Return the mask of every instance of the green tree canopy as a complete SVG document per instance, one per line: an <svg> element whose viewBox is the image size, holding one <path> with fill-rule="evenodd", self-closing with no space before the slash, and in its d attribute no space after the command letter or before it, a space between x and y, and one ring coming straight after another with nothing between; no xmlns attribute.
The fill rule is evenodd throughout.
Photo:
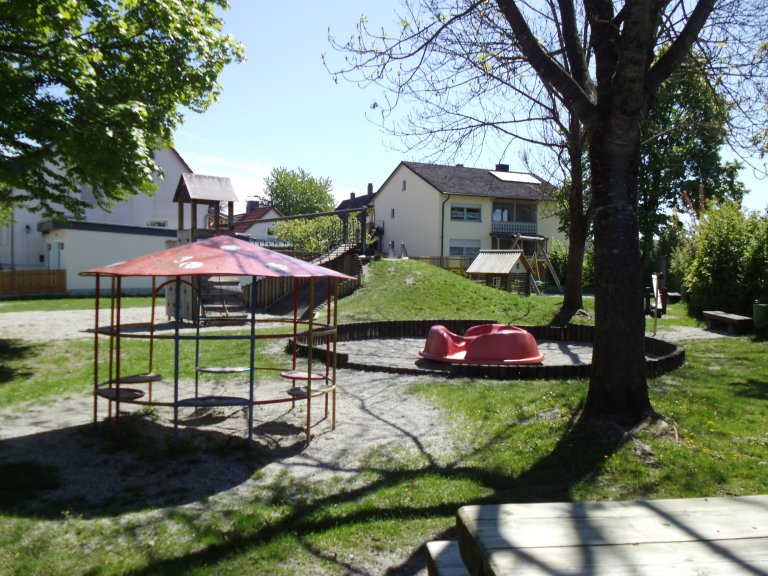
<svg viewBox="0 0 768 576"><path fill-rule="evenodd" d="M296 251L317 254L329 252L341 244L358 244L362 233L361 222L357 216L349 214L344 216L326 216L278 221L274 225L274 233L275 237L291 244ZM375 242L374 238L366 232L365 244L369 245ZM343 223L346 218L346 225Z"/></svg>
<svg viewBox="0 0 768 576"><path fill-rule="evenodd" d="M152 151L171 144L174 130L182 121L182 108L202 113L221 92L217 79L225 64L243 59L243 48L232 37L222 34L222 23L215 10L227 7L227 0L189 0L182 2L160 2L156 0L90 1L50 0L43 2L0 0L0 191L0 212L7 213L16 204L52 217L70 214L78 216L93 203L105 208L131 194L153 191L152 174L157 171ZM80 198L83 186L92 188L92 198Z"/></svg>
<svg viewBox="0 0 768 576"><path fill-rule="evenodd" d="M303 169L293 170L280 167L273 169L269 177L265 179L265 193L259 200L278 209L283 215L287 216L332 211L335 205L335 201L331 192L333 188L331 180L327 178L315 178Z"/></svg>
<svg viewBox="0 0 768 576"><path fill-rule="evenodd" d="M726 143L729 108L727 101L707 79L702 72L703 60L698 57L692 57L661 86L653 106L642 125L641 167L638 180L640 230L643 237L643 254L647 256L651 251L654 239L668 223L665 207L687 212L691 208L701 212L700 201L727 199L740 202L745 192L744 185L737 179L740 163L722 161L720 150Z"/></svg>

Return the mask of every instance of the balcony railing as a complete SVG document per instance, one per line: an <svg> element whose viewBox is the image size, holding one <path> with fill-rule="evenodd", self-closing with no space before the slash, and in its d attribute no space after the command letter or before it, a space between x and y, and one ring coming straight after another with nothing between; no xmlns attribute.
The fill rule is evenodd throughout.
<svg viewBox="0 0 768 576"><path fill-rule="evenodd" d="M499 221L493 221L492 226L491 233L495 235L513 236L518 234L525 235L537 235L537 226L535 222L521 222Z"/></svg>

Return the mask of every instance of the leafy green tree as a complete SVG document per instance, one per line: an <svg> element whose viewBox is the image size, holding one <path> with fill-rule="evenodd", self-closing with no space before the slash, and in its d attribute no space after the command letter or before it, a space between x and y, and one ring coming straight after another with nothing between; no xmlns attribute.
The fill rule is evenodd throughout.
<svg viewBox="0 0 768 576"><path fill-rule="evenodd" d="M505 126L509 139L524 140L539 123L552 123L553 117L517 94L552 95L581 127L589 166L595 273L595 332L590 385L581 419L606 419L629 427L656 416L648 394L644 348L645 328L638 214L638 174L641 156L641 127L663 83L687 60L694 46L707 52L710 77L720 76L735 97L749 90L759 98L741 98L738 105L754 112L744 133L752 135L766 112L755 107L764 89L765 59L755 60L755 47L765 41L766 3L755 0L731 2L695 0L667 3L646 0L529 2L525 0L401 0L398 32L369 33L364 16L345 47L349 72L358 72L358 82L389 87L382 109L391 117L392 105L432 99L436 104L423 115L417 108L411 134L436 138L437 148L454 126L452 118L467 118L480 132L459 131L455 143L483 146L484 126ZM469 60L488 73L499 67L509 70L507 90L495 101L482 88L491 85L485 76L463 74ZM510 109L529 113L511 114ZM480 118L470 112L480 109ZM438 119L447 116L447 125Z"/></svg>
<svg viewBox="0 0 768 576"><path fill-rule="evenodd" d="M699 202L728 199L740 202L746 190L737 177L741 165L736 162L722 162L720 151L726 142L729 117L729 106L726 100L706 78L702 71L702 57L692 57L662 84L653 106L643 123L641 131L641 166L638 181L639 221L642 238L641 252L644 259L649 257L653 248L654 240L670 222L667 208L682 211L703 209Z"/></svg>
<svg viewBox="0 0 768 576"><path fill-rule="evenodd" d="M173 131L183 120L182 108L202 113L217 97L221 87L216 80L226 64L243 59L243 48L230 35L224 35L216 8L227 8L227 0L189 0L182 2L160 2L156 0L90 1L50 0L43 2L1 0L0 9L0 190L14 190L0 196L0 211L7 215L15 204L51 217L72 214L79 217L93 203L104 208L133 194L153 191L152 176L158 169L153 160L153 150L172 144ZM80 198L83 186L92 188L92 199Z"/></svg>
<svg viewBox="0 0 768 576"><path fill-rule="evenodd" d="M340 245L346 243L358 245L361 231L361 221L353 215L348 215L346 227L340 216L327 216L279 221L274 224L274 234L276 238L288 242L298 251L316 254L328 252ZM375 241L370 235L366 234L365 242L368 246Z"/></svg>
<svg viewBox="0 0 768 576"><path fill-rule="evenodd" d="M259 199L264 203L276 207L283 215L287 216L332 211L336 205L332 192L333 187L330 178L315 178L303 169L292 170L280 167L273 169L270 176L265 179L265 194Z"/></svg>

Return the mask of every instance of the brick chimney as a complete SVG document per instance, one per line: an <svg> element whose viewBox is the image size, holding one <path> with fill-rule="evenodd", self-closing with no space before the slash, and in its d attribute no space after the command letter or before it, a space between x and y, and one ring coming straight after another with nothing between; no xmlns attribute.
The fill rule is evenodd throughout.
<svg viewBox="0 0 768 576"><path fill-rule="evenodd" d="M368 183L367 186L367 194L369 197L373 195L373 187L372 183Z"/></svg>
<svg viewBox="0 0 768 576"><path fill-rule="evenodd" d="M350 192L350 201L354 201L356 196L357 195L353 192Z"/></svg>

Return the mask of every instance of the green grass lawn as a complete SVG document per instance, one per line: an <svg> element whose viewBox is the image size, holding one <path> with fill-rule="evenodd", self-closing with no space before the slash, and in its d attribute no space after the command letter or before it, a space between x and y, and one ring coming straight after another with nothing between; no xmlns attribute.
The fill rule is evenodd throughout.
<svg viewBox="0 0 768 576"><path fill-rule="evenodd" d="M454 451L437 459L396 446L368 451L354 481L335 479L321 484L284 474L232 499L211 497L189 505L133 506L127 511L89 511L76 503L50 502L43 512L28 505L62 480L54 469L31 459L23 462L5 462L0 441L0 575L82 574L92 575L347 574L376 556L391 567L403 563L430 539L450 537L457 507L470 503L561 501L737 495L768 493L768 341L750 336L686 341L686 366L648 383L654 408L677 422L677 437L642 432L630 437L589 428L572 429L586 394L586 381L491 382L478 380L437 380L412 386L411 391L439 407L456 431ZM388 318L489 318L524 324L543 324L556 317L559 297L521 297L494 291L417 262L374 262L364 289L340 303L341 321ZM90 342L38 344L0 341L0 406L11 411L27 400L88 391ZM178 455L165 455L182 475L196 455L183 445ZM667 325L696 323L684 316L682 306L676 304L662 321ZM236 447L223 457L248 464L254 456ZM140 346L129 353L137 366L146 360ZM139 449L132 445L114 448L115 454ZM149 454L149 464L161 465L157 455ZM86 435L84 442L106 441ZM263 475L254 463L254 478Z"/></svg>

